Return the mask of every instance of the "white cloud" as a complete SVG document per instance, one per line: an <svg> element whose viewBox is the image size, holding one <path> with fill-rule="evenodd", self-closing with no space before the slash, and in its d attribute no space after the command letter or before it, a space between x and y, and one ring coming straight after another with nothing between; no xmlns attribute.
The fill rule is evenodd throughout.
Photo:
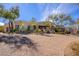
<svg viewBox="0 0 79 59"><path fill-rule="evenodd" d="M51 5L51 6L48 3L45 9L45 7L43 13L42 13L42 18L41 18L41 21L45 21L48 16L52 14L60 14L60 13L67 13L66 10L68 8L66 7L67 6L67 4L59 4L59 5L56 5L57 6L53 5L53 6ZM52 7L51 7L52 6Z"/></svg>
<svg viewBox="0 0 79 59"><path fill-rule="evenodd" d="M0 22L0 26L4 26L4 23Z"/></svg>
<svg viewBox="0 0 79 59"><path fill-rule="evenodd" d="M48 4L47 4L45 9L44 7L44 12L43 10L41 21L45 21L48 16L52 14L56 14L61 12L59 9L62 7L60 3L59 6L57 6L53 5L52 7Z"/></svg>

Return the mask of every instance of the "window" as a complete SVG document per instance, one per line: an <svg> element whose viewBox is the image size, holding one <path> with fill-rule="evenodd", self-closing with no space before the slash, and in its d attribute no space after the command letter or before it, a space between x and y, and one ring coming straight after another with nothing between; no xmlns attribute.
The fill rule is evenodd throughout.
<svg viewBox="0 0 79 59"><path fill-rule="evenodd" d="M18 29L19 29L19 25L15 25L15 28Z"/></svg>

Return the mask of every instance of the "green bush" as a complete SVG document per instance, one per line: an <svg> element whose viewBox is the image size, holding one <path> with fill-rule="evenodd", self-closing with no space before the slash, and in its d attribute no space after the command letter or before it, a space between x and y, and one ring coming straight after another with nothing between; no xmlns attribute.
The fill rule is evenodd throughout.
<svg viewBox="0 0 79 59"><path fill-rule="evenodd" d="M37 33L41 33L42 31L39 29L37 29L33 32Z"/></svg>
<svg viewBox="0 0 79 59"><path fill-rule="evenodd" d="M65 34L70 34L71 32L67 30L65 30Z"/></svg>
<svg viewBox="0 0 79 59"><path fill-rule="evenodd" d="M55 33L58 33L62 34L63 32L61 28L55 28Z"/></svg>
<svg viewBox="0 0 79 59"><path fill-rule="evenodd" d="M55 33L64 34L70 34L70 31L69 31L64 28L55 28Z"/></svg>
<svg viewBox="0 0 79 59"><path fill-rule="evenodd" d="M55 32L59 32L59 29L57 28L55 28Z"/></svg>

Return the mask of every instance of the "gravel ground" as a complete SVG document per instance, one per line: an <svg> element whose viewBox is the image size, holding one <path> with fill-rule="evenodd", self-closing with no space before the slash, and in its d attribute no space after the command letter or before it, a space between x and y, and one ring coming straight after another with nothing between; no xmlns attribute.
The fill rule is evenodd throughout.
<svg viewBox="0 0 79 59"><path fill-rule="evenodd" d="M12 45L3 43L0 43L0 55L5 56L5 55L8 56L32 56L30 55L35 56L64 56L66 54L67 55L71 55L69 54L70 50L66 49L68 44L73 41L75 41L79 40L79 37L77 36L72 35L68 35L54 34L45 34L41 35L37 34L30 34L26 35L16 34L14 34L21 37L22 36L28 37L30 39L35 43L36 43L37 47L36 45L37 49L37 51L31 48L28 48L27 45L23 45L20 49L12 48L9 47L14 45ZM7 34L6 34L0 33L0 35L9 35Z"/></svg>

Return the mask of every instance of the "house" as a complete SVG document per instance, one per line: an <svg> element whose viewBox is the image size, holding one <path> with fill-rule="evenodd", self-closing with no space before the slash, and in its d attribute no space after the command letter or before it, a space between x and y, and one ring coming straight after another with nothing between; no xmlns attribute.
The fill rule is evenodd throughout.
<svg viewBox="0 0 79 59"><path fill-rule="evenodd" d="M0 22L0 32L4 32L4 27L5 29L4 24L4 23Z"/></svg>
<svg viewBox="0 0 79 59"><path fill-rule="evenodd" d="M20 32L28 31L32 32L37 29L41 29L39 30L44 31L51 29L50 27L54 27L53 26L45 22L40 22L34 23L21 21L16 21L13 26L14 29ZM5 32L8 32L9 30L9 25L7 24L5 24Z"/></svg>
<svg viewBox="0 0 79 59"><path fill-rule="evenodd" d="M20 31L25 29L23 28L27 28L30 24L27 22L20 21L16 21L13 23L13 26L14 30ZM5 24L4 27L5 25L5 32L8 32L9 30L9 24Z"/></svg>
<svg viewBox="0 0 79 59"><path fill-rule="evenodd" d="M75 24L73 24L73 25L66 28L66 30L70 31L72 35L73 34L76 34L78 30L78 26Z"/></svg>

